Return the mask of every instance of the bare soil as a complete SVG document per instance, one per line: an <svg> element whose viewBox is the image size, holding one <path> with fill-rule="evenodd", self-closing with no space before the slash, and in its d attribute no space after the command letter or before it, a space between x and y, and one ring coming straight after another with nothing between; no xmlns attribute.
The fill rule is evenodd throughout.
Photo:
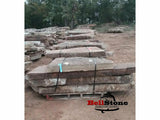
<svg viewBox="0 0 160 120"><path fill-rule="evenodd" d="M114 63L122 63L131 62L135 62L135 32L133 31L127 31L129 32L119 33L112 33L98 34L96 37L96 39L100 40L102 42L106 44L104 44L108 51L113 51L113 56L107 58L114 61Z"/></svg>
<svg viewBox="0 0 160 120"><path fill-rule="evenodd" d="M32 91L31 87L26 87L25 90L25 120L83 120L135 120L135 87L132 88L129 92L121 93L114 93L113 95L115 96L116 100L127 101L129 105L125 106L120 106L120 109L117 111L112 111L106 112L103 114L99 111L95 111L95 106L88 106L87 103L87 99L66 100L62 100L48 101L43 97L39 95ZM117 63L135 62L135 32L133 31L128 31L130 32L118 33L113 33L115 34L109 33L98 33L97 37L96 38L101 41L107 46L107 50L109 51L113 51L114 52L113 56L108 57L108 59L110 59ZM40 65L47 64L52 61L51 59L44 57L32 64L31 69L32 69Z"/></svg>

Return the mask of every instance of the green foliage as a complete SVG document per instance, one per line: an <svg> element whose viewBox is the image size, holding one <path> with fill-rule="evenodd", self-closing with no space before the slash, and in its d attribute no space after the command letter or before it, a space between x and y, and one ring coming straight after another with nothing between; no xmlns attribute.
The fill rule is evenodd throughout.
<svg viewBox="0 0 160 120"><path fill-rule="evenodd" d="M48 23L43 20L48 16L48 10L46 5L37 0L29 0L27 5L25 2L25 28L40 28L48 26L47 24Z"/></svg>
<svg viewBox="0 0 160 120"><path fill-rule="evenodd" d="M120 16L122 21L125 22L129 23L134 22L135 18L135 0L128 0L128 2L127 2L122 6L121 15L122 16Z"/></svg>
<svg viewBox="0 0 160 120"><path fill-rule="evenodd" d="M81 24L94 23L100 24L102 23L113 22L117 24L126 23L131 23L135 21L135 0L28 0L25 4L25 28L39 28L51 26L69 26L73 28L77 25Z"/></svg>

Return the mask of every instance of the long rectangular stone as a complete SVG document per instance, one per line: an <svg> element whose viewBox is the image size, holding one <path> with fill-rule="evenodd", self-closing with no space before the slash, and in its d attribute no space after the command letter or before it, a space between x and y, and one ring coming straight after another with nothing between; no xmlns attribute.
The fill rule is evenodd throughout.
<svg viewBox="0 0 160 120"><path fill-rule="evenodd" d="M79 40L58 40L57 43L62 43L67 41L68 42L77 42L75 41L80 42L98 42L99 44L100 41L96 39L81 39Z"/></svg>
<svg viewBox="0 0 160 120"><path fill-rule="evenodd" d="M59 85L66 85L66 78L59 78L58 81L58 85L57 82L57 78L49 78L51 79L37 80L28 80L28 82L33 86L37 86L35 87L40 86L41 86L45 87Z"/></svg>
<svg viewBox="0 0 160 120"><path fill-rule="evenodd" d="M132 75L126 75L122 76L112 76L96 77L91 77L83 78L85 77L78 78L80 77L74 78L53 78L41 80L28 80L31 85L34 86L38 86L45 87L59 85L85 85L94 84L94 80L95 82L95 84L107 84L105 83L112 84L117 84L130 83L132 81L133 77ZM58 79L58 83L57 85L57 81Z"/></svg>
<svg viewBox="0 0 160 120"><path fill-rule="evenodd" d="M80 77L74 78L68 78L66 81L66 85L82 85L89 84L87 85L92 84L94 84L94 80L95 82L95 84L106 84L106 83L109 84L119 84L130 83L132 81L133 77L132 73L131 75L115 76L110 76L98 77L100 76L94 77L94 74L93 77L85 77L87 78L82 77L78 78Z"/></svg>
<svg viewBox="0 0 160 120"><path fill-rule="evenodd" d="M112 69L113 67L113 61L105 59L106 58L95 58L79 57L72 57L68 58L58 58L54 60L49 64L48 65L48 69L49 69L54 72L59 72L59 65L57 64L62 64L62 72L66 72L79 71L90 71L95 70L95 66L96 68L96 70L108 69Z"/></svg>
<svg viewBox="0 0 160 120"><path fill-rule="evenodd" d="M70 85L68 86L57 86L57 88L55 87L46 87L48 88L39 87L38 90L39 94L57 94L72 93L93 93L93 85ZM95 85L95 92L111 92L124 91L128 91L131 87L133 85L129 84L98 84L100 85Z"/></svg>
<svg viewBox="0 0 160 120"><path fill-rule="evenodd" d="M39 66L28 73L28 77L31 79L37 80L38 79L55 78L59 75L60 78L75 78L80 77L78 78L85 77L93 77L95 72L95 66L94 59L96 58L84 58L79 59L77 58L73 59L69 58L58 58L54 60L48 65ZM111 61L107 61L106 59L102 58L97 58L96 69L96 75L99 77L121 75L128 75L135 72L135 68L134 63L119 64L113 65ZM58 64L62 64L62 72L59 72L59 68ZM82 61L80 60L83 59Z"/></svg>
<svg viewBox="0 0 160 120"><path fill-rule="evenodd" d="M47 36L41 35L26 35L25 37L25 41L39 41L43 42L43 41L47 40Z"/></svg>
<svg viewBox="0 0 160 120"><path fill-rule="evenodd" d="M69 42L71 41L65 41L65 42L55 45L54 44L51 48L50 46L50 49L60 50L58 49L66 49L80 47L96 47L104 49L103 45L101 44L103 43L96 42L82 41L75 41Z"/></svg>
<svg viewBox="0 0 160 120"><path fill-rule="evenodd" d="M47 50L46 52L46 56L51 58L66 57L105 57L106 55L105 50L101 49L97 47L78 47L76 48L65 49L57 50Z"/></svg>
<svg viewBox="0 0 160 120"><path fill-rule="evenodd" d="M73 30L67 31L68 34L71 35L86 34L90 34L89 33L94 35L95 34L95 30L87 29L75 29Z"/></svg>
<svg viewBox="0 0 160 120"><path fill-rule="evenodd" d="M78 35L73 35L67 36L63 39L68 40L75 40L86 39L90 39L94 37L93 35L87 34L80 34Z"/></svg>

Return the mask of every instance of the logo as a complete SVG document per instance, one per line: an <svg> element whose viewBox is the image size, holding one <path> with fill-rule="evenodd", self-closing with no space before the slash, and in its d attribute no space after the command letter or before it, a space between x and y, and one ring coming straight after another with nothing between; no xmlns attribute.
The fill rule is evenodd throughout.
<svg viewBox="0 0 160 120"><path fill-rule="evenodd" d="M101 100L96 101L92 100L88 100L88 104L86 105L95 105L95 110L100 111L102 112L100 113L104 113L104 111L116 111L120 109L119 106L128 105L128 102L124 101L116 101L115 97L110 93L106 93L108 94L104 94L100 99Z"/></svg>

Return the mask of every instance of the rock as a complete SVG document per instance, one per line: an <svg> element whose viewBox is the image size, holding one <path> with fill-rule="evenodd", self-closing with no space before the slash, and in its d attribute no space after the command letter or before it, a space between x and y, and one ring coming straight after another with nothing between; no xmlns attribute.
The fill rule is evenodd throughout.
<svg viewBox="0 0 160 120"><path fill-rule="evenodd" d="M57 90L56 87L46 87L48 88L39 87L38 90L36 88L36 92L37 90L39 94L59 94L74 93L74 94L77 93L88 93L92 94L93 93L93 85L72 85L68 86L57 86ZM102 84L98 85L95 85L95 91L94 91L95 93L99 93L114 92L127 91L131 88L131 84Z"/></svg>
<svg viewBox="0 0 160 120"><path fill-rule="evenodd" d="M114 28L112 28L107 31L109 33L123 33L123 29L122 29L118 27Z"/></svg>
<svg viewBox="0 0 160 120"><path fill-rule="evenodd" d="M37 79L29 80L28 80L31 85L37 87L41 86L42 87L55 86L57 83L57 79L58 81L58 85L78 85L76 86L81 85L93 85L95 79L95 85L96 84L107 84L105 83L110 84L123 84L132 82L133 75L129 75L117 76L106 76L100 77L96 76L94 79L94 74L93 77L85 77L69 78L55 78L43 79L35 80Z"/></svg>
<svg viewBox="0 0 160 120"><path fill-rule="evenodd" d="M112 51L107 51L106 54L107 57L113 56L114 52Z"/></svg>
<svg viewBox="0 0 160 120"><path fill-rule="evenodd" d="M65 37L64 39L67 40L77 40L88 39L92 39L94 36L90 34L80 34L76 35L70 35Z"/></svg>
<svg viewBox="0 0 160 120"><path fill-rule="evenodd" d="M74 48L79 47L96 47L104 49L103 45L101 44L103 43L96 42L82 41L66 41L62 43L60 43L49 48L57 50L62 49Z"/></svg>
<svg viewBox="0 0 160 120"><path fill-rule="evenodd" d="M50 58L66 57L104 57L106 56L105 52L106 51L97 47L78 47L76 48L65 49L59 50L47 50L46 52L46 56Z"/></svg>
<svg viewBox="0 0 160 120"><path fill-rule="evenodd" d="M74 57L72 58L57 58L47 65L40 66L34 69L28 73L29 78L34 80L41 79L54 78L58 76L58 73L60 78L78 78L85 77L83 78L89 77L93 77L95 73L95 61L96 63L96 75L97 77L112 76L118 76L129 75L135 72L135 65L132 63L122 64L118 64L114 65L112 61L104 59L105 58L88 58L78 57ZM59 65L57 64L62 64L62 73L60 72L59 74Z"/></svg>

